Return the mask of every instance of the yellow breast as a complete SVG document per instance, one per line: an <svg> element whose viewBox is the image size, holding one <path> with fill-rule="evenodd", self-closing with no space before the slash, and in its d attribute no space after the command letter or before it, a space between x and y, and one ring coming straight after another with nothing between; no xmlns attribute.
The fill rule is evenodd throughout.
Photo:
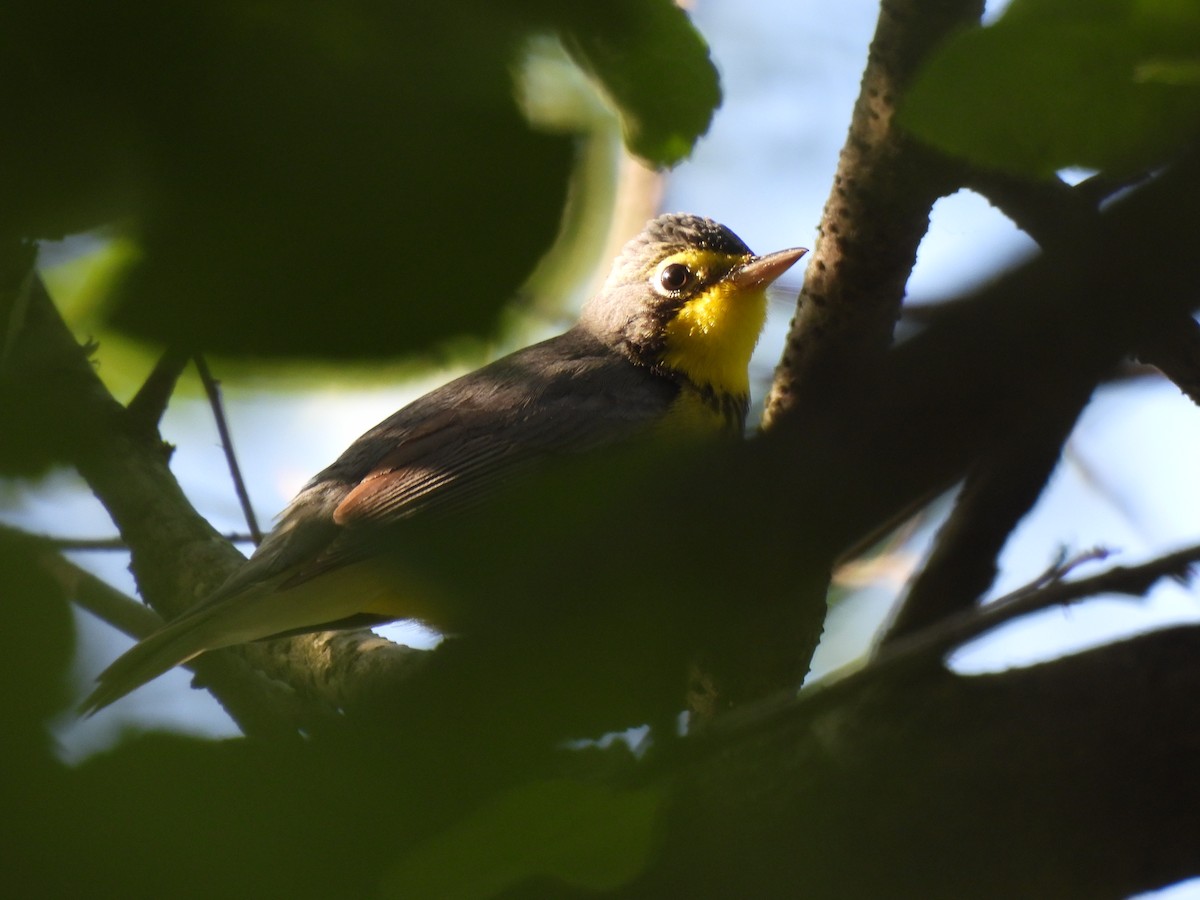
<svg viewBox="0 0 1200 900"><path fill-rule="evenodd" d="M685 303L665 328L661 364L685 375L700 388L707 388L719 394L747 395L748 391L748 364L766 318L767 302L765 289L739 289L725 282L718 282Z"/></svg>

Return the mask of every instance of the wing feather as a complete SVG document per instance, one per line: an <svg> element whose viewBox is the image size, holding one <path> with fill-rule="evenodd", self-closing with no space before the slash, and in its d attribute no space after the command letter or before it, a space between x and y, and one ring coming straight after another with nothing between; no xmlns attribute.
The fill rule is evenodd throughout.
<svg viewBox="0 0 1200 900"><path fill-rule="evenodd" d="M665 416L678 390L673 383L629 362L624 356L577 329L527 348L438 388L393 414L353 442L336 461L314 477L280 515L278 523L246 564L193 611L215 606L255 586L274 581L278 590L287 590L328 571L360 560L371 553L382 530L415 514L441 514L469 508L510 479L548 457L584 452L630 435Z"/></svg>
<svg viewBox="0 0 1200 900"><path fill-rule="evenodd" d="M233 643L306 630L364 613L403 613L382 598L394 588L371 580L370 566L351 565L370 556L382 532L415 514L438 514L470 506L518 473L551 456L582 452L622 439L664 417L679 389L673 382L637 365L579 328L526 349L445 385L404 407L356 440L335 462L312 479L281 515L278 523L250 559L213 594L122 657L100 676L100 685L84 706L94 711L196 654ZM336 570L338 586L305 585L315 577Z"/></svg>

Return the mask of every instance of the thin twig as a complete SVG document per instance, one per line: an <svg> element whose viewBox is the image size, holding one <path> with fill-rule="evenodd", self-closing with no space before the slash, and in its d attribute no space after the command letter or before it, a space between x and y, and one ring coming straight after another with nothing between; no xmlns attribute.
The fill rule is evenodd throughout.
<svg viewBox="0 0 1200 900"><path fill-rule="evenodd" d="M1028 595L1062 581L1073 571L1083 565L1108 559L1114 552L1109 548L1098 546L1069 556L1066 547L1060 548L1054 562L1043 572L1028 583L993 601L993 605L1011 602L1020 597Z"/></svg>
<svg viewBox="0 0 1200 900"><path fill-rule="evenodd" d="M163 619L149 607L128 596L55 552L47 552L40 557L41 567L57 580L74 603L131 637L141 639L149 635L163 625Z"/></svg>
<svg viewBox="0 0 1200 900"><path fill-rule="evenodd" d="M1143 170L1120 175L1103 172L1098 172L1075 185L1073 191L1087 203L1098 208L1124 191L1142 184L1152 177L1152 171Z"/></svg>
<svg viewBox="0 0 1200 900"><path fill-rule="evenodd" d="M1142 596L1160 579L1167 577L1184 580L1192 576L1191 567L1200 561L1200 543L1135 566L1117 566L1091 577L1072 581L1053 580L1046 584L1046 573L1033 582L974 610L960 613L906 639L896 641L865 671L903 661L925 660L942 657L954 649L1014 619L1055 606L1067 605L1098 594L1109 593ZM1103 558L1104 551L1097 550L1081 556L1058 570L1065 573L1086 560Z"/></svg>
<svg viewBox="0 0 1200 900"><path fill-rule="evenodd" d="M196 674L196 685L210 689L247 736L294 738L298 723L308 730L324 726L337 717L329 711L371 697L413 675L430 655L361 631L329 633L294 640L284 652L278 642L252 644L235 651L205 654L182 665ZM0 535L33 542L46 550L38 553L38 565L60 584L73 603L134 639L143 639L164 625L161 615L61 555L50 541L0 525ZM297 674L296 668L277 665L282 654L304 654L309 661ZM239 690L227 690L231 681L239 682ZM247 681L254 681L254 693L248 691ZM335 669L341 677L330 677ZM274 680L277 674L288 681Z"/></svg>
<svg viewBox="0 0 1200 900"><path fill-rule="evenodd" d="M103 538L84 538L46 535L38 535L38 538L59 551L101 552L108 551L129 551L129 545L119 536ZM248 533L226 533L221 536L230 543L250 543L254 542L254 537Z"/></svg>
<svg viewBox="0 0 1200 900"><path fill-rule="evenodd" d="M924 630L891 644L865 664L852 663L827 675L801 691L781 691L721 716L706 732L706 739L744 736L751 729L769 729L780 716L792 715L798 701L810 716L838 706L851 696L864 696L871 685L881 685L913 671L919 671L941 663L955 649L1010 621L1046 609L1070 604L1100 594L1109 593L1142 596L1160 579L1170 577L1182 581L1192 576L1192 568L1200 562L1200 543L1134 566L1117 566L1091 577L1068 582L1059 579L1083 563L1106 556L1107 550L1092 550L1055 565L1028 584L985 605L947 618Z"/></svg>
<svg viewBox="0 0 1200 900"><path fill-rule="evenodd" d="M219 387L202 355L196 354L193 360L208 397L236 493L250 533L255 544L261 543L263 535L258 525L234 451L231 438L220 395Z"/></svg>
<svg viewBox="0 0 1200 900"><path fill-rule="evenodd" d="M63 427L63 448L131 546L131 568L141 593L164 618L181 613L245 560L192 509L169 468L158 441L144 431L128 427L127 410L110 395L56 310L40 279L35 278L27 316L10 362L21 377L19 386L56 414ZM203 683L247 734L287 736L319 729L325 721L338 718L343 697L360 693L354 684L335 683L345 671L347 680L360 677L352 657L368 644L373 661L366 682L378 685L388 664L403 656L394 669L407 671L417 652L382 641L368 630L339 636L336 647L327 634L245 645L204 654L190 663ZM0 323L6 320L13 297L0 292ZM265 654L272 655L269 678L256 663ZM306 682L304 691L291 688L293 676ZM319 641L327 652L318 654L310 649Z"/></svg>

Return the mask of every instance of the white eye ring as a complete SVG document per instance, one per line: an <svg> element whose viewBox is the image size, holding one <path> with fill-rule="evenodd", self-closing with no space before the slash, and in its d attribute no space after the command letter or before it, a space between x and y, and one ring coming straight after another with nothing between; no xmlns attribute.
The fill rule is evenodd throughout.
<svg viewBox="0 0 1200 900"><path fill-rule="evenodd" d="M694 275L686 265L677 262L665 265L658 273L657 282L661 290L669 294L676 294L685 289L694 279Z"/></svg>

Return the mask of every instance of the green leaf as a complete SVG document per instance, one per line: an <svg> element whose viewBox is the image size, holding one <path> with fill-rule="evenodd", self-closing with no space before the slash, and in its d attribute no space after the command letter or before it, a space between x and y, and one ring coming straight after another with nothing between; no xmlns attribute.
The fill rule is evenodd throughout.
<svg viewBox="0 0 1200 900"><path fill-rule="evenodd" d="M1164 0L1113 0L1087 8L1046 0L1017 1L1000 21L990 27L965 31L946 43L918 76L902 104L899 122L929 144L983 166L1039 177L1073 166L1125 173L1159 165L1200 132L1200 84L1191 76L1200 57L1200 17L1193 8Z"/></svg>
<svg viewBox="0 0 1200 900"><path fill-rule="evenodd" d="M464 900L489 897L530 879L555 878L580 889L611 890L625 884L642 871L652 846L654 826L662 798L659 790L647 789L617 792L603 787L564 780L534 782L497 795L459 823L413 849L385 879L384 896L408 899L433 898L440 900Z"/></svg>
<svg viewBox="0 0 1200 900"><path fill-rule="evenodd" d="M78 4L70 0L8 6L0 14L0 107L9 139L0 148L1 230L42 237L118 221L143 252L114 293L107 321L135 337L235 355L394 356L459 333L488 333L558 230L573 153L571 136L537 133L522 117L513 94L512 64L530 25L518 9L465 0L437 5L385 4L356 0L336 4L215 0Z"/></svg>
<svg viewBox="0 0 1200 900"><path fill-rule="evenodd" d="M6 600L0 607L0 624L14 639L0 660L0 697L5 707L5 766L12 765L14 754L29 752L36 754L49 747L49 737L42 732L43 720L66 704L69 698L66 673L74 648L74 630L64 588L45 572L41 563L53 556L53 551L8 529L0 530L0 593Z"/></svg>
<svg viewBox="0 0 1200 900"><path fill-rule="evenodd" d="M577 4L573 20L565 25L566 44L578 62L596 78L619 111L626 144L631 151L653 165L671 166L688 156L696 140L706 132L721 98L719 79L706 43L685 14L672 0L625 0L603 4Z"/></svg>
<svg viewBox="0 0 1200 900"><path fill-rule="evenodd" d="M1192 87L1200 86L1200 60L1172 60L1164 59L1148 61L1139 66L1135 73L1135 77L1139 82Z"/></svg>

